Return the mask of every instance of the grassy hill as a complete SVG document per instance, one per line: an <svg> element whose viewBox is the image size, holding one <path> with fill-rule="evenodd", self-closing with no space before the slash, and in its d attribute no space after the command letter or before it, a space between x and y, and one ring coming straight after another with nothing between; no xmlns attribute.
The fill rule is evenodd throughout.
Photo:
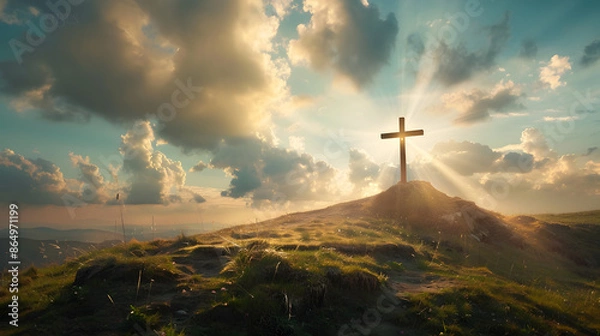
<svg viewBox="0 0 600 336"><path fill-rule="evenodd" d="M478 208L474 203L445 195L423 181L393 187L379 195L314 211L292 214L260 223L239 226L201 235L141 243L136 241L90 252L59 265L45 268L29 268L20 275L20 327L6 330L7 335L413 335L600 335L600 297L598 240L600 233L590 222L562 224L548 221L540 216L507 217ZM4 308L9 304L8 277L3 273L0 302Z"/></svg>
<svg viewBox="0 0 600 336"><path fill-rule="evenodd" d="M594 210L596 211L575 212L571 213L557 214L547 214L533 215L536 219L547 222L552 222L562 224L589 224L600 225L600 210Z"/></svg>

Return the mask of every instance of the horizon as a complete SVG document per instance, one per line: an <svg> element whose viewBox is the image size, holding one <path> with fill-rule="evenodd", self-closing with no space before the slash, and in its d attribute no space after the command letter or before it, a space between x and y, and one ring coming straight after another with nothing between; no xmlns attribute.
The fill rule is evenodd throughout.
<svg viewBox="0 0 600 336"><path fill-rule="evenodd" d="M42 1L29 3L0 0L0 192L1 214L7 218L9 202L19 203L22 227L87 228L110 227L123 216L126 225L146 225L154 215L158 226L210 223L227 226L258 222L289 213L312 210L373 195L388 189L400 180L398 142L379 139L381 133L398 132L398 117L406 117L406 130L424 130L424 136L406 138L408 181L427 181L443 193L475 202L480 207L507 215L576 212L600 209L600 113L600 90L597 79L600 73L599 3L589 1L499 2L482 0L448 1L433 7L416 1L364 0L258 0L223 3L145 3L90 0L56 9Z"/></svg>

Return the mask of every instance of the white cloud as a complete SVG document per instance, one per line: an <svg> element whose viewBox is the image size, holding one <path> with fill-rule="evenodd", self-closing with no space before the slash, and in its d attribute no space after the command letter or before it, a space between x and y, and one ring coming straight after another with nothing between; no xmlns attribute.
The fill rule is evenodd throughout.
<svg viewBox="0 0 600 336"><path fill-rule="evenodd" d="M79 169L80 173L80 180L82 184L82 189L80 190L83 200L89 203L104 203L112 197L109 193L108 187L106 182L98 167L90 162L89 156L84 157L70 153L69 155L73 165Z"/></svg>
<svg viewBox="0 0 600 336"><path fill-rule="evenodd" d="M269 0L270 5L273 6L274 9L278 17L281 18L285 17L288 13L292 6L292 4L293 0Z"/></svg>
<svg viewBox="0 0 600 336"><path fill-rule="evenodd" d="M554 55L546 65L540 68L539 78L541 82L548 86L553 90L561 86L563 86L567 83L561 81L561 77L567 70L571 70L571 65L569 61L569 57L567 56L562 57L558 55Z"/></svg>
<svg viewBox="0 0 600 336"><path fill-rule="evenodd" d="M181 199L177 194L184 188L186 175L181 163L170 159L160 151L155 151L152 144L155 139L154 132L149 122L145 121L136 123L131 130L121 137L121 146L119 150L123 156L123 170L131 175L130 184L126 189L126 202L132 204L166 204Z"/></svg>
<svg viewBox="0 0 600 336"><path fill-rule="evenodd" d="M520 116L514 112L516 110L521 110L525 108L523 104L519 101L522 96L521 88L512 81L505 81L503 80L498 83L489 91L485 91L478 88L469 91L465 90L444 94L442 97L442 101L445 107L449 109L454 109L460 113L459 117L455 119L455 123L468 124L483 121L487 119L493 114L498 115L503 114L507 115Z"/></svg>
<svg viewBox="0 0 600 336"><path fill-rule="evenodd" d="M198 163L189 169L189 172L200 172L207 168L208 166L207 164L202 161L199 161Z"/></svg>
<svg viewBox="0 0 600 336"><path fill-rule="evenodd" d="M377 181L381 171L381 167L363 150L352 148L349 152L349 173L348 177L350 182L354 185L356 191L360 192L366 189L371 189L377 186Z"/></svg>
<svg viewBox="0 0 600 336"><path fill-rule="evenodd" d="M547 122L564 121L571 121L579 119L579 116L569 116L559 117L545 116L544 115L543 120Z"/></svg>
<svg viewBox="0 0 600 336"><path fill-rule="evenodd" d="M297 152L304 152L305 146L305 141L304 137L296 136L289 136L289 141L288 139L289 144L289 148Z"/></svg>
<svg viewBox="0 0 600 336"><path fill-rule="evenodd" d="M488 146L476 143L466 141L462 142L449 141L447 142L440 142L435 145L431 151L431 154L435 160L450 168L461 175L468 176L478 173L491 171L490 170L495 161L501 157L501 153L495 152Z"/></svg>
<svg viewBox="0 0 600 336"><path fill-rule="evenodd" d="M600 153L596 147L588 148L585 154L571 154L559 155L549 147L547 139L539 129L527 128L522 132L520 142L494 150L485 145L465 142L459 143L455 142L439 143L435 145L428 160L420 160L413 165L416 172L426 174L427 179L443 189L452 190L454 195L476 201L495 210L510 213L530 213L590 210L597 207L600 201Z"/></svg>
<svg viewBox="0 0 600 336"><path fill-rule="evenodd" d="M525 152L533 154L537 158L535 159L541 160L551 155L551 151L549 147L548 143L543 133L539 129L533 128L526 128L521 135L520 142L521 140L520 146Z"/></svg>
<svg viewBox="0 0 600 336"><path fill-rule="evenodd" d="M394 14L390 13L385 20L380 19L380 13L376 6L367 5L359 0L305 0L304 5L304 10L312 15L310 22L306 25L301 24L297 27L299 38L289 42L288 55L294 64L307 64L319 71L325 71L332 69L344 79L349 79L355 87L362 88L371 82L373 78L386 63L391 55L398 29L398 24Z"/></svg>

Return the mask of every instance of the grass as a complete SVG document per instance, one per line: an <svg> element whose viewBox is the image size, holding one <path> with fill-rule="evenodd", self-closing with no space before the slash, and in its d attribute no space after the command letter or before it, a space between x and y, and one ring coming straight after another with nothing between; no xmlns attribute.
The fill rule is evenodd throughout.
<svg viewBox="0 0 600 336"><path fill-rule="evenodd" d="M594 210L596 211L575 212L571 213L557 214L543 214L533 215L536 219L547 222L565 224L567 225L572 224L600 224L600 210Z"/></svg>
<svg viewBox="0 0 600 336"><path fill-rule="evenodd" d="M28 334L42 332L46 334L61 334L85 325L96 326L104 319L115 322L104 329L122 331L128 329L127 318L131 305L136 303L136 288L139 274L143 274L142 283L145 289L153 277L163 285L172 280L178 272L167 255L151 255L157 250L157 246L133 242L104 250L97 250L60 265L43 268L30 268L21 275L19 292L20 304L20 318L24 321L35 319L38 329L32 324L26 323L17 330L12 330L13 334ZM88 279L83 279L81 284L75 284L76 272L85 269L91 270ZM2 303L7 302L8 296L2 293ZM78 315L77 323L70 324L71 319ZM138 313L133 316L142 317Z"/></svg>
<svg viewBox="0 0 600 336"><path fill-rule="evenodd" d="M403 300L394 310L384 314L371 334L458 335L550 335L577 334L600 335L600 286L597 269L575 266L567 257L548 251L543 244L535 239L535 228L522 228L520 232L529 234L526 247L521 248L505 243L483 244L467 236L442 234L410 226L407 221L368 217L352 218L331 217L306 221L293 216L285 216L273 229L255 225L190 237L182 234L173 241L132 242L101 250L96 250L58 265L42 268L29 268L20 275L21 320L25 321L20 329L7 331L7 335L56 334L72 335L97 333L135 335L141 330L167 335L337 335L342 325L353 326L376 308L384 286L393 288ZM8 304L7 278L3 277L0 292L0 305Z"/></svg>

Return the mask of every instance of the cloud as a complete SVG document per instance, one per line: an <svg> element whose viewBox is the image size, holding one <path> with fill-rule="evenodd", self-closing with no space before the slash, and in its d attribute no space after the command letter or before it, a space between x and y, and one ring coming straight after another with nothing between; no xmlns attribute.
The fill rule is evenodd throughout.
<svg viewBox="0 0 600 336"><path fill-rule="evenodd" d="M430 153L434 159L464 176L469 176L478 173L490 171L493 166L495 161L500 158L503 154L494 151L488 146L465 141L461 142L450 141L437 143L432 149Z"/></svg>
<svg viewBox="0 0 600 336"><path fill-rule="evenodd" d="M133 128L121 137L121 145L119 149L123 157L123 171L131 175L130 185L126 189L126 204L167 204L174 201L179 201L177 193L184 188L186 175L179 161L174 161L165 156L162 152L154 150L152 143L155 139L154 132L148 120L134 124Z"/></svg>
<svg viewBox="0 0 600 336"><path fill-rule="evenodd" d="M198 163L189 169L189 172L200 172L207 168L208 166L207 164L202 161L199 161Z"/></svg>
<svg viewBox="0 0 600 336"><path fill-rule="evenodd" d="M95 165L91 163L89 157L84 157L70 153L69 155L73 165L79 169L80 175L79 181L83 184L81 192L82 196L82 199L89 203L103 203L112 197L112 191L110 197L106 183L103 176L100 172L100 169Z"/></svg>
<svg viewBox="0 0 600 336"><path fill-rule="evenodd" d="M587 158L583 155L571 154L567 154L559 157L549 157L545 159L547 161L543 169L538 169L520 184L534 192L532 196L529 192L530 200L543 199L546 203L546 209L549 205L556 211L565 211L568 209L575 209L596 208L600 197L600 160ZM513 193L508 196L515 197L519 202L524 198L516 192L524 192L520 189L520 185L511 186ZM540 207L544 204L535 204Z"/></svg>
<svg viewBox="0 0 600 336"><path fill-rule="evenodd" d="M353 188L351 195L354 197L361 196L370 196L386 189L398 182L400 177L398 167L388 163L378 164L369 156L367 152L361 149L351 148L349 151L349 156L347 180L352 184ZM412 179L414 174L411 165L407 165L407 170L408 178Z"/></svg>
<svg viewBox="0 0 600 336"><path fill-rule="evenodd" d="M430 153L429 160L422 159L414 163L415 172L426 175L427 179L442 189L451 190L454 195L466 198L478 202L483 206L499 211L514 213L536 213L552 211L594 210L600 200L600 154L592 147L582 154L572 154L558 155L548 147L548 143L540 129L528 128L522 131L520 143L503 147L504 149L494 150L483 144L464 142L460 143L452 141L436 144ZM448 168L452 169L456 174L448 174Z"/></svg>
<svg viewBox="0 0 600 336"><path fill-rule="evenodd" d="M198 204L207 202L207 200L200 194L194 190L196 188L190 187L182 187L179 191L179 195L170 195L168 200L172 203L181 203L185 200L191 203L195 203ZM184 199L185 198L180 195L186 194L190 195Z"/></svg>
<svg viewBox="0 0 600 336"><path fill-rule="evenodd" d="M590 155L598 150L598 147L594 146L596 147L591 147L587 149L587 153L583 155L586 156L590 156Z"/></svg>
<svg viewBox="0 0 600 336"><path fill-rule="evenodd" d="M288 139L289 144L289 148L297 152L303 152L305 148L305 139L304 137L296 136L289 136L289 141Z"/></svg>
<svg viewBox="0 0 600 336"><path fill-rule="evenodd" d="M292 0L268 0L267 3L271 6L272 6L274 10L278 17L282 18L286 16L289 12L289 11L292 6Z"/></svg>
<svg viewBox="0 0 600 336"><path fill-rule="evenodd" d="M9 149L4 149L0 154L0 202L19 202L33 204L42 204L65 205L62 197L77 198L81 195L78 195L69 188L70 181L65 180L60 168L51 162L40 158L36 159L29 159L22 156Z"/></svg>
<svg viewBox="0 0 600 336"><path fill-rule="evenodd" d="M523 96L519 87L518 87L510 80L506 82L502 81L495 86L490 92L486 92L480 89L474 89L470 91L462 91L446 94L442 96L442 101L446 108L450 108L459 111L460 115L455 121L460 124L469 124L483 121L489 118L492 113L506 113L526 108L519 100Z"/></svg>
<svg viewBox="0 0 600 336"><path fill-rule="evenodd" d="M569 62L569 56L560 57L559 55L554 55L546 65L540 68L539 80L545 85L548 86L553 90L557 88L566 84L565 82L561 82L561 77L567 70L571 70L571 65Z"/></svg>
<svg viewBox="0 0 600 336"><path fill-rule="evenodd" d="M288 54L294 64L306 63L318 71L325 71L331 68L337 74L350 79L357 88L362 88L369 84L377 73L388 61L392 51L398 31L398 23L393 13L388 14L385 20L380 19L379 9L373 4L367 4L359 0L305 0L304 5L304 10L312 14L311 21L306 25L302 24L298 26L299 39L290 41Z"/></svg>
<svg viewBox="0 0 600 336"><path fill-rule="evenodd" d="M290 105L291 109L299 109L308 107L314 105L317 100L314 96L306 95L296 95L291 97L290 101Z"/></svg>
<svg viewBox="0 0 600 336"><path fill-rule="evenodd" d="M534 59L537 55L538 49L537 45L534 40L530 39L525 39L527 40L523 40L521 44L521 48L519 53L519 57L529 59Z"/></svg>
<svg viewBox="0 0 600 336"><path fill-rule="evenodd" d="M300 154L295 151L278 148L264 139L252 138L231 139L223 143L215 150L214 155L210 163L210 167L222 169L232 177L229 188L222 192L222 196L236 198L248 198L252 206L257 208L286 203L292 201L318 201L329 200L339 196L334 181L336 170L323 161L319 161L307 154Z"/></svg>
<svg viewBox="0 0 600 336"><path fill-rule="evenodd" d="M533 146L527 146L519 145L507 150L495 150L486 145L466 141L462 142L449 141L447 142L440 142L435 145L430 152L431 158L435 162L451 169L460 175L465 176L471 176L475 174L500 173L508 172L513 173L530 173L535 167L536 157L522 149L525 147L532 150ZM529 139L526 134L525 139Z"/></svg>
<svg viewBox="0 0 600 336"><path fill-rule="evenodd" d="M206 202L206 199L200 195L198 194L193 194L193 196L192 200L196 203L202 203Z"/></svg>
<svg viewBox="0 0 600 336"><path fill-rule="evenodd" d="M427 51L424 41L420 34L415 32L408 35L406 39L406 56L408 62L413 63L414 67L413 69L417 71L418 63L423 56Z"/></svg>
<svg viewBox="0 0 600 336"><path fill-rule="evenodd" d="M152 118L158 124L157 135L173 145L189 150L214 148L222 138L252 135L269 118L276 105L288 95L286 80L290 70L285 61L271 57L272 45L280 20L276 15L267 16L262 0L205 1L87 1L72 7L72 15L77 15L79 24L62 25L31 51L22 53L22 65L15 60L0 61L0 74L6 84L0 90L22 108L34 108L45 118L56 121L85 121L94 115L128 127L136 120ZM18 8L24 10L31 6L42 12L49 11L44 2L25 2L9 1L11 10ZM272 3L280 15L288 8L284 0ZM18 36L21 42L26 43L25 36ZM29 28L22 24L24 33Z"/></svg>
<svg viewBox="0 0 600 336"><path fill-rule="evenodd" d="M585 67L590 66L597 62L600 57L600 39L596 39L584 48L584 54L581 59L580 63Z"/></svg>
<svg viewBox="0 0 600 336"><path fill-rule="evenodd" d="M552 152L549 147L547 140L544 135L540 130L536 128L530 127L523 130L520 140L520 146L525 152L530 153L538 160L541 160L549 156L553 156Z"/></svg>
<svg viewBox="0 0 600 336"><path fill-rule="evenodd" d="M489 69L495 64L495 60L506 44L510 36L509 17L507 12L502 21L485 29L488 39L488 46L474 52L469 52L463 43L455 47L451 47L446 43L442 41L437 49L434 53L434 57L437 62L437 67L434 73L434 78L438 81L447 86L451 86L464 81L472 77L475 72Z"/></svg>
<svg viewBox="0 0 600 336"><path fill-rule="evenodd" d="M557 117L549 116L545 116L544 115L543 120L547 122L566 121L571 121L579 119L579 116L571 116Z"/></svg>
<svg viewBox="0 0 600 336"><path fill-rule="evenodd" d="M413 33L408 36L406 41L407 47L410 51L414 52L417 56L421 56L424 54L425 50L425 46L423 41L421 37L418 33Z"/></svg>
<svg viewBox="0 0 600 336"><path fill-rule="evenodd" d="M349 180L355 187L355 189L361 190L376 182L381 170L380 166L371 159L365 151L353 148L349 152Z"/></svg>
<svg viewBox="0 0 600 336"><path fill-rule="evenodd" d="M508 152L493 164L491 171L494 172L502 172L523 173L527 173L532 171L534 167L534 156L528 153Z"/></svg>

